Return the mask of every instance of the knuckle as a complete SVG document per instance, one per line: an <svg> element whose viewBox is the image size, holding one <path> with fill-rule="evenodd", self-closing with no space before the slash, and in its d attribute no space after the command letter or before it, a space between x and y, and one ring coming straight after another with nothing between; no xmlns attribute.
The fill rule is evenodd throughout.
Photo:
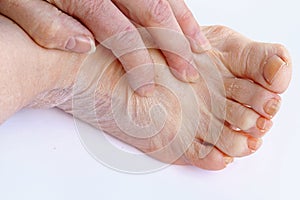
<svg viewBox="0 0 300 200"><path fill-rule="evenodd" d="M228 32L228 30L231 30L227 27L222 25L217 25L213 27L214 32L221 33Z"/></svg>
<svg viewBox="0 0 300 200"><path fill-rule="evenodd" d="M262 88L256 88L256 90L254 94L250 99L251 102L256 102L257 100L261 100L262 98L263 97L270 96L270 92Z"/></svg>
<svg viewBox="0 0 300 200"><path fill-rule="evenodd" d="M210 28L209 29L209 33L213 34L222 35L222 37L227 38L229 38L229 36L234 36L238 34L230 28L226 26L220 25L216 25Z"/></svg>
<svg viewBox="0 0 300 200"><path fill-rule="evenodd" d="M226 114L227 118L232 118L233 114L234 116L235 111L234 107L232 103L227 103L226 106Z"/></svg>
<svg viewBox="0 0 300 200"><path fill-rule="evenodd" d="M242 155L241 154L244 150L245 149L243 139L244 141L244 137L242 134L238 134L234 131L233 130L229 130L228 132L228 136L226 137L226 141L222 141L221 145L223 148L224 153L228 154L230 156L234 156L232 157L238 156Z"/></svg>
<svg viewBox="0 0 300 200"><path fill-rule="evenodd" d="M179 20L182 21L191 21L189 20L193 19L193 15L191 11L187 8L184 8L178 16Z"/></svg>
<svg viewBox="0 0 300 200"><path fill-rule="evenodd" d="M249 113L247 109L243 107L241 107L238 112L240 113L238 120L239 125L239 129L240 127L243 131L248 125L248 121Z"/></svg>
<svg viewBox="0 0 300 200"><path fill-rule="evenodd" d="M227 29L227 27L222 25L217 25L213 27L215 28L214 29L217 31L222 31Z"/></svg>
<svg viewBox="0 0 300 200"><path fill-rule="evenodd" d="M148 17L150 20L150 22L159 24L163 22L167 21L171 18L172 14L172 10L168 2L169 1L163 0L156 0L151 2L149 6L148 13Z"/></svg>
<svg viewBox="0 0 300 200"><path fill-rule="evenodd" d="M246 131L247 130L251 128L255 125L255 120L259 117L255 114L249 109L245 107L242 107L240 110L239 125L241 129Z"/></svg>
<svg viewBox="0 0 300 200"><path fill-rule="evenodd" d="M71 8L81 9L85 10L95 8L93 7L98 7L104 5L107 0L96 0L98 1L92 0L80 0L82 1L74 0L63 0L64 4L64 5L68 5Z"/></svg>
<svg viewBox="0 0 300 200"><path fill-rule="evenodd" d="M193 37L194 39L196 35L201 31L199 26L197 22L196 22L192 13L189 9L188 10L187 8L183 10L181 14L177 17L179 22L182 24L189 24L190 27L188 31L189 31L189 36Z"/></svg>
<svg viewBox="0 0 300 200"><path fill-rule="evenodd" d="M86 18L88 17L97 15L103 12L100 10L105 10L109 4L105 3L108 1L106 0L96 0L98 1L90 0L74 1L67 0L63 0L63 6L65 11L66 9L68 13L71 14L79 15L82 18Z"/></svg>
<svg viewBox="0 0 300 200"><path fill-rule="evenodd" d="M31 36L41 45L45 47L51 48L58 47L56 46L61 44L56 44L57 41L59 41L60 34L59 36L60 31L63 27L62 22L63 24L62 17L62 13L57 10L55 17L52 17L50 21L47 21L47 23L45 23L42 21L38 23L32 28L31 32Z"/></svg>
<svg viewBox="0 0 300 200"><path fill-rule="evenodd" d="M238 79L236 78L232 79L230 79L232 80L228 82L226 89L226 93L228 97L232 98L236 98L238 93L240 93L236 90L239 88L238 85Z"/></svg>
<svg viewBox="0 0 300 200"><path fill-rule="evenodd" d="M82 7L80 4L81 8L81 9L85 10L88 14L93 15L101 12L97 12L103 10L101 9L106 9L109 4L106 3L106 0L96 0L98 1L90 0L84 0L86 1L82 1Z"/></svg>
<svg viewBox="0 0 300 200"><path fill-rule="evenodd" d="M136 49L143 48L144 45L139 33L133 26L129 25L124 28L120 29L119 32L102 42L104 44L110 49L116 51L115 53L119 55L124 53L128 53L135 50Z"/></svg>

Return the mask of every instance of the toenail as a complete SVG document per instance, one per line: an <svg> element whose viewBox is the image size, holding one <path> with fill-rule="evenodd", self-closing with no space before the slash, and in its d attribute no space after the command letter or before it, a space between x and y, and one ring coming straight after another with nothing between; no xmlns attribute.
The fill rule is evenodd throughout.
<svg viewBox="0 0 300 200"><path fill-rule="evenodd" d="M261 130L260 131L264 133L270 130L273 124L272 121L266 119L262 117L260 117L259 119L258 117L257 124L257 128Z"/></svg>
<svg viewBox="0 0 300 200"><path fill-rule="evenodd" d="M226 165L231 164L234 160L234 158L230 157L224 157L224 161Z"/></svg>
<svg viewBox="0 0 300 200"><path fill-rule="evenodd" d="M262 144L262 140L258 138L250 138L249 136L248 140L248 144L249 150L250 148L253 152L259 149L259 148Z"/></svg>
<svg viewBox="0 0 300 200"><path fill-rule="evenodd" d="M278 111L280 107L280 101L276 99L271 99L271 100L267 102L264 108L265 112L269 115L270 115L271 118L273 118Z"/></svg>
<svg viewBox="0 0 300 200"><path fill-rule="evenodd" d="M268 59L269 60L265 63L264 70L264 77L266 81L270 84L272 84L274 81L279 71L286 66L287 66L286 62L284 62L281 58L276 55L275 55Z"/></svg>

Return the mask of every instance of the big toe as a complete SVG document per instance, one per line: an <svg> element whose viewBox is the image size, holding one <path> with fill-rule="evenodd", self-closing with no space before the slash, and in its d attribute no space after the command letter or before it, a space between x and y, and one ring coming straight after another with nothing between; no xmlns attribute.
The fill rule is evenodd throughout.
<svg viewBox="0 0 300 200"><path fill-rule="evenodd" d="M261 43L255 42L250 42L239 55L235 55L235 61L231 58L232 61L230 63L231 70L234 74L243 78L247 78L261 85L272 92L279 93L283 93L287 89L291 79L292 70L292 66L290 57L288 51L282 45L276 44Z"/></svg>

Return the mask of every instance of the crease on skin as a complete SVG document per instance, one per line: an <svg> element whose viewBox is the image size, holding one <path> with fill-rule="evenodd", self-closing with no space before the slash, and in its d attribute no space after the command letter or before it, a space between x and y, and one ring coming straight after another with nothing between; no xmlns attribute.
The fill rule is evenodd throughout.
<svg viewBox="0 0 300 200"><path fill-rule="evenodd" d="M57 89L41 93L31 102L26 106L24 107L29 108L44 109L49 108L53 108L58 106L69 100L71 97L72 99L72 90L71 88L68 88L64 89Z"/></svg>
<svg viewBox="0 0 300 200"><path fill-rule="evenodd" d="M161 63L164 65L156 65L157 69L156 81L160 80L163 84L172 86L171 93L168 94L167 89L162 87L157 89L155 96L151 98L144 98L134 95L132 91L124 81L118 82L125 73L120 67L115 67L118 63L107 51L98 49L98 52L89 56L84 63L83 68L79 72L76 82L80 83L73 87L73 92L69 92L64 96L54 91L40 95L37 102L30 105L36 107L38 103L42 99L54 99L60 96L61 98L49 106L53 107L61 103L60 108L97 128L109 133L114 136L128 143L133 144L138 148L154 157L161 155L167 155L172 159L167 162L173 162L184 153L199 132L205 142L208 138L213 144L218 141L223 127L222 123L214 123L214 112L224 111L220 103L220 99L224 101L224 89L224 85L220 83L220 74L213 72L217 64L213 63L214 55L207 54L203 54L201 59L197 54L195 59L199 71L208 77L212 77L207 80L202 80L205 87L210 86L208 94L201 92L201 87L198 93L191 95L197 98L193 106L188 98L184 102L182 98L186 95L187 89L190 85L182 83L174 78L161 58L157 56L158 52L154 54L154 59L157 63ZM213 146L202 150L203 157L209 153ZM213 107L212 96L220 105ZM104 56L108 61L103 64L100 62ZM173 134L181 128L181 130L177 137ZM42 106L52 101L43 100ZM179 87L177 97L173 92ZM164 121L164 115L159 114L168 111ZM206 121L203 117L207 117L209 122L207 127ZM161 152L160 149L165 146L169 146ZM117 106L113 106L112 103L117 101ZM145 127L153 126L147 131ZM193 86L195 93L198 87ZM156 109L156 105L164 110ZM117 110L117 114L114 114L113 110ZM100 67L105 65L110 67ZM170 100L175 97L175 101ZM201 110L201 116L198 115ZM148 120L146 123L143 119ZM198 120L194 120L198 116Z"/></svg>
<svg viewBox="0 0 300 200"><path fill-rule="evenodd" d="M220 140L220 136L224 123L226 113L224 112L226 96L223 80L224 72L224 65L218 57L218 51L213 50L202 54L195 55L194 59L198 70L202 78L197 84L190 84L197 94L197 106L193 105L187 100L184 108L177 106L180 102L180 98L176 101L172 101L172 94L168 94L159 86L154 97L144 98L134 95L128 85L119 81L125 73L111 53L98 47L96 54L89 55L78 74L76 87L73 88L72 98L58 107L67 112L99 129L100 129L125 142L133 145L153 157L159 157L159 155L169 155L166 157L175 158L184 153L196 136L205 141L210 141L214 144L218 142L220 146L229 151L228 142ZM157 63L163 64L164 68L157 67L156 79L168 82L175 85L179 88L183 85L188 85L180 82L171 74L157 51L152 52L153 60ZM163 98L167 109L155 109L155 106L163 104ZM119 107L117 110L117 116L113 111L114 107L111 104L115 101ZM174 143L162 152L157 151L171 142ZM173 134L181 128L183 130L178 138ZM206 155L213 147L202 150L206 152L200 155ZM199 120L192 121L195 117L201 111ZM179 112L178 108L187 109L186 113ZM142 128L152 126L152 128L145 132ZM184 87L179 90L183 93L178 96L184 95L185 90ZM161 119L166 115L162 114L166 111L168 111L166 119ZM197 127L197 133L191 131L193 127ZM217 113L220 120L215 122ZM203 92L202 88L207 88L208 92ZM175 161L172 159L167 159L168 162ZM128 137L124 132L130 133ZM239 146L232 144L234 148ZM233 137L228 139L234 141ZM179 128L178 124L183 124ZM144 137L149 135L149 139ZM127 119L122 122L125 117Z"/></svg>
<svg viewBox="0 0 300 200"><path fill-rule="evenodd" d="M226 138L220 137L222 133L218 134L213 134L223 129L227 113L223 110L226 103L226 96L225 85L222 78L228 76L230 72L224 70L224 64L218 58L218 52L211 51L206 55L201 56L208 56L207 60L199 56L195 57L199 59L200 63L196 61L199 70L205 75L209 76L208 82L207 84L212 88L208 91L214 93L209 96L214 96L219 102L223 102L225 104L222 106L218 106L218 102L212 102L211 109L206 112L205 115L210 115L219 119L214 123L218 123L222 124L222 129L220 125L213 125L211 130L208 131L208 136L213 142L211 143L215 144L217 143L219 147L223 152L230 153L239 152L244 149L247 151L245 148L245 144L247 144L247 138L242 134L229 134L233 138L228 138L229 136L227 134ZM220 70L215 69L210 71L210 66L214 66ZM205 112L207 108L203 107L199 109ZM201 68L203 61L208 61L203 66L205 67ZM213 74L219 71L220 75ZM234 141L240 141L238 144ZM231 141L233 142L227 142Z"/></svg>
<svg viewBox="0 0 300 200"><path fill-rule="evenodd" d="M96 115L98 120L94 120L89 117L86 120L83 112L79 111L80 114L76 114L76 110L71 112L83 120L89 122L93 125L105 131L113 134L119 132L130 132L131 138L136 141L147 141L147 139L141 137L141 130L147 136L153 132L153 130L158 130L158 134L151 135L150 139L152 147L148 147L152 150L156 150L157 146L165 145L175 140L174 135L174 124L176 125L173 119L181 121L175 115L176 113L169 112L171 121L161 128L159 123L154 124L154 128L147 132L145 128L138 130L141 127L135 127L137 122L130 123L132 120L132 116L128 116L128 111L127 107L137 107L131 110L137 111L133 114L136 118L140 115L138 105L145 109L140 112L152 116L148 113L151 111L150 105L157 105L157 101L155 98L159 99L165 94L157 92L155 97L151 98L144 98L133 96L128 87L124 84L120 84L120 89L115 92L110 92L118 88L115 78L117 79L125 73L120 69L111 69L114 67L109 67L102 77L104 77L99 83L98 89L94 85L84 92L79 92L84 95L92 93L87 90L97 90L97 99L102 99L100 104L97 104L95 108L85 109L85 112L92 111L92 112L96 111ZM207 108L204 102L201 103L197 102L198 105L191 106L190 101L185 101L184 107L187 111L185 113L181 113L184 117L180 118L185 122L182 122L182 127L183 130L178 140L164 153L171 154L169 150L181 155L184 152L182 148L190 146L186 141L192 141L194 138L196 133L192 130L195 124L193 124L203 120L190 120L200 113L195 114L195 107L206 113L207 115L212 116L211 112ZM156 78L169 83L166 84L176 85L178 87L186 86L173 77L166 66L164 69L167 74L158 76ZM79 101L90 102L85 104L85 108L88 105L92 106L92 100L86 100L87 96L83 97L77 96ZM168 99L167 104L168 109L164 109L173 111L176 106L170 103L170 99ZM118 103L117 107L110 105L110 101L115 101L112 99L117 99ZM114 135L124 141L124 140L128 142L128 139L119 134ZM113 115L112 109L117 108L118 115ZM200 128L203 132L207 131L202 125ZM130 100L132 96L135 100L135 105ZM212 140L217 141L218 135L209 137L216 137ZM163 74L160 68L157 72L157 74ZM155 113L152 118L164 115L158 115ZM180 91L184 93L186 91L183 87ZM82 104L77 106L78 108L82 109ZM202 93L198 93L197 98L202 95ZM90 67L97 70L99 67ZM103 97L104 96L107 102L104 102ZM142 144L140 148L145 149ZM95 75L100 73L91 73ZM111 93L118 94L115 96ZM110 82L114 79L113 83ZM157 90L161 92L158 88ZM160 102L159 106L163 100ZM148 112L144 110L149 110ZM195 125L199 128L197 124Z"/></svg>
<svg viewBox="0 0 300 200"><path fill-rule="evenodd" d="M162 87L158 87L157 91L154 97L150 98L144 98L133 95L128 85L118 81L125 73L120 64L115 59L109 51L99 48L97 53L88 56L83 65L83 69L79 70L77 79L73 85L60 90L59 86L64 86L54 84L46 84L50 88L54 85L56 89L41 94L30 106L34 107L41 106L46 106L51 107L59 105L60 108L74 115L84 121L144 151L149 152L153 152L172 141L176 141L169 149L163 152L167 157L171 157L175 154L180 155L188 145L188 141L194 139L193 128L199 128L196 136L204 140L209 139L213 142L219 139L218 134L213 134L221 130L218 127L223 124L225 118L216 114L225 112L222 109L222 101L226 101L226 96L224 88L223 78L226 78L226 68L223 61L218 57L224 53L215 49L200 55L195 55L198 70L202 77L197 84L190 84L196 92L197 96L196 100L191 102L188 97L183 96L189 87L182 87L183 84L174 78L169 71L158 51L152 51L155 62L162 64L165 67L157 70L158 78L170 82L167 84L173 84L181 91L180 95L176 95L169 93ZM68 67L63 70L56 66L48 69L55 69L52 76L57 76L64 80L67 76L73 77L69 70L73 64L70 60L62 63L60 59L70 58L65 54L59 57L52 56L43 52L49 58L50 64L54 65L59 64ZM244 145L243 141L248 139L241 134L232 134L228 137L222 137L218 147L224 152L232 148L234 152L239 146ZM114 116L112 102L119 102L119 106L124 106L121 114L117 109L117 117L130 117L126 123L118 122ZM153 125L154 129L150 129L149 133L157 132L147 138L141 138L135 126L145 127ZM161 105L166 107L164 111L168 111L168 116L161 120L166 115L159 115L155 120L155 116L157 112L165 113L157 109L152 108L156 105ZM122 130L123 126L133 132L134 136L128 137ZM234 61L244 60L243 56L235 53L236 49L232 49L233 53L238 57ZM174 133L182 127L182 131L177 140L175 140ZM260 55L258 50L263 49L266 53L266 48L261 47L257 47L255 54ZM218 116L220 121L210 122ZM41 77L46 81L52 77ZM201 111L199 119L196 117L199 111ZM228 143L228 141L237 141L237 143ZM256 66L256 61L262 61L257 58L254 62ZM228 71L231 78L235 77ZM128 121L133 122L127 126ZM41 61L46 58L41 56ZM119 87L121 90L114 90ZM54 62L50 62L52 57ZM61 83L64 81L56 80ZM159 154L150 154L154 156ZM166 77L164 73L168 73ZM183 102L183 106L179 105Z"/></svg>
<svg viewBox="0 0 300 200"><path fill-rule="evenodd" d="M147 141L149 139L152 141L152 145L159 145L162 143L169 145L170 139L177 145L172 145L166 149L162 149L163 154L168 154L173 160L169 161L175 161L185 152L179 148L187 148L189 144L184 140L193 140L194 136L190 137L188 132L195 132L189 130L197 127L197 123L191 120L186 120L190 117L185 117L181 118L189 125L180 127L181 133L179 139L173 135L176 130L172 130L174 127L173 119L181 121L179 117L171 116L167 118L172 125L168 125L164 126L162 131L166 133L166 138L162 138L160 135L156 137L155 131L153 136L148 134L152 134L153 130L160 132L160 123L154 123L152 128L147 131L147 128L143 127L142 128L138 127L128 114L128 107L135 107L143 104L142 108L149 111L142 111L145 113L153 112L153 108L158 105L158 106L163 107L163 103L170 101L170 99L164 99L164 94L156 93L156 98L162 100L159 102L153 97L147 98L143 98L133 95L132 91L128 86L128 84L122 84L114 83L110 84L111 76L118 75L113 79L120 79L124 73L122 70L117 70L118 72L114 71L113 74L109 73L103 76L105 78L99 83L105 86L109 85L110 89L107 91L109 97L108 102L114 104L115 101L116 106L105 107L111 109L103 111L101 107L96 108L98 117L101 118L100 124L101 128L105 130L106 128L111 129L106 132L111 133L113 128L105 126L107 123L114 126L119 132L127 133L127 138L129 134L133 140ZM185 106L183 103L183 107L188 107L190 111L183 111L181 114L186 116L189 112L193 119L198 114L191 110L191 106L186 106L187 104L191 105L192 102L185 102ZM168 80L177 81L168 71L168 76L163 75L155 78L160 79ZM175 105L170 105L166 104L165 110L170 110L168 113L172 115ZM156 119L152 117L152 123L156 121L162 121L165 119ZM141 130L149 138L143 138ZM131 98L134 98L137 105L132 103ZM155 117L162 117L165 115L159 115L155 113ZM168 70L165 66L165 72L161 71L158 74L167 72ZM149 148L155 151L160 150L153 147ZM173 148L173 147L179 147L175 153ZM170 154L172 153L178 154L175 157ZM108 71L113 71L111 67L109 67ZM139 115L139 113L134 113L135 117ZM114 109L116 109L117 114L114 114ZM104 127L102 126L101 122L104 122ZM102 93L101 91L97 91L97 93ZM157 154L157 152L153 152L152 154ZM187 97L181 96L183 99ZM159 85L157 90L160 90ZM152 107L147 107L152 104ZM133 110L140 110L137 108ZM169 131L165 132L167 128ZM122 137L120 135L116 135ZM181 145L177 144L181 143Z"/></svg>
<svg viewBox="0 0 300 200"><path fill-rule="evenodd" d="M119 62L115 61L115 57L108 51L98 48L96 53L88 56L77 76L76 85L70 98L58 107L101 130L127 143L132 144L139 149L156 158L160 156L159 154L172 158L182 155L196 137L201 140L208 141L214 145L217 143L225 151L232 152L229 148L239 149L243 149L243 141L241 146L233 144L229 147L229 142L220 139L225 120L226 111L225 107L226 99L226 94L223 81L224 76L230 75L230 73L219 58L220 52L216 50L194 55L194 59L197 68L202 78L195 84L190 84L196 93L197 102L197 106L190 106L193 104L186 104L187 109L192 108L188 113L181 113L177 110L180 101L171 101L173 97L160 87L153 98L144 98L134 95L132 91L124 81L119 82L125 72L121 67ZM152 56L157 68L156 73L156 79L165 80L169 85L180 83L177 87L181 86L182 83L172 76L158 51L152 51ZM214 146L210 148L203 148L201 154L204 158ZM173 136L179 129L178 124L182 124L182 133L177 137ZM195 117L193 113L196 109L200 118L195 122L191 122ZM158 151L171 142L175 142L163 152ZM158 63L163 65L166 75L163 76L160 68L159 70ZM118 109L114 108L111 102L117 102ZM198 126L196 132L191 131L192 127ZM227 140L236 141L235 136L232 137ZM160 98L165 95L165 99L164 104ZM183 87L181 90L184 95L185 90ZM117 115L112 111L117 109ZM168 109L161 109L164 105ZM149 127L148 131L144 128ZM168 162L175 160L169 159ZM168 111L167 115L164 114Z"/></svg>

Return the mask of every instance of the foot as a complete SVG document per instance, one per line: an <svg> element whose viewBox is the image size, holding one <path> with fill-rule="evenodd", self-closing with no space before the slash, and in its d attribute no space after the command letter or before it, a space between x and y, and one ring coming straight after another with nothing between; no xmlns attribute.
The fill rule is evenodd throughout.
<svg viewBox="0 0 300 200"><path fill-rule="evenodd" d="M213 50L201 55L195 55L196 66L202 77L197 83L191 85L192 91L186 84L176 81L167 69L166 64L161 54L157 51L151 51L153 59L157 64L156 71L156 81L166 85L157 85L155 94L148 98L142 98L132 93L123 79L124 72L118 62L112 62L107 69L99 70L99 66L105 66L104 60L109 63L115 59L105 50L99 47L97 55L91 56L85 63L78 74L80 81L73 97L75 108L71 107L71 99L60 106L64 110L129 144L134 146L153 157L165 162L173 162L179 164L191 164L205 169L216 170L224 168L228 163L232 162L232 158L249 155L258 150L262 143L261 137L272 128L272 119L279 110L281 99L278 93L284 92L288 87L291 77L291 65L289 55L285 48L277 44L267 44L254 42L225 27L213 26L202 29L213 46ZM92 118L94 109L96 107L97 120ZM90 108L86 102L93 102L95 97L95 101ZM164 110L159 110L156 105L162 106ZM193 90L197 97L193 100ZM169 91L172 87L175 91ZM182 156L177 157L181 152Z"/></svg>

